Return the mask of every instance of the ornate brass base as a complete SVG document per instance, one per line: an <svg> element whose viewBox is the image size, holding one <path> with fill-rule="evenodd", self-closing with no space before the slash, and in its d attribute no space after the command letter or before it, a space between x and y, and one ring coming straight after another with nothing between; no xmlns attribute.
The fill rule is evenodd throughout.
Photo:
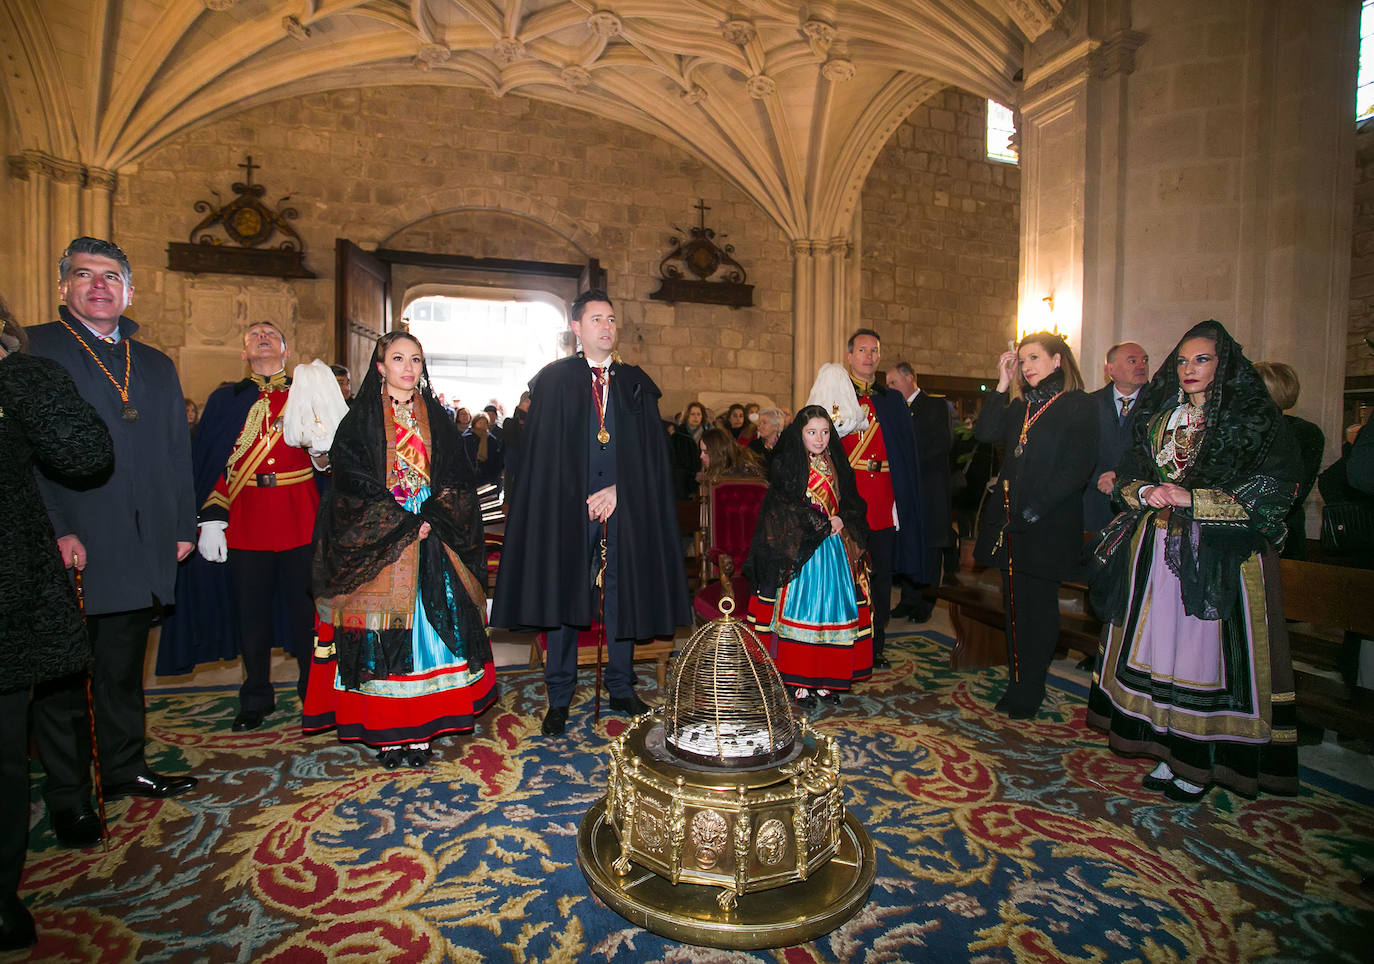
<svg viewBox="0 0 1374 964"><path fill-rule="evenodd" d="M578 841L579 864L593 891L615 911L633 923L661 936L695 945L737 949L755 949L800 944L824 936L855 914L867 901L876 874L876 858L870 837L852 814L846 814L835 855L803 882L740 896L733 910L722 910L718 898L721 888L685 883L674 885L667 879L632 863L630 873L622 878L612 867L622 848L606 819L604 798L589 809L580 826Z"/></svg>

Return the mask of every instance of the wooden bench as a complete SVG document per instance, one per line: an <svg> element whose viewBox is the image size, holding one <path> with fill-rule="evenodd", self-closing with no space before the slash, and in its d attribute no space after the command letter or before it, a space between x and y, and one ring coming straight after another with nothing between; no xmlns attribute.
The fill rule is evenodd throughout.
<svg viewBox="0 0 1374 964"><path fill-rule="evenodd" d="M1279 560L1285 615L1290 622L1288 631L1290 651L1293 659L1298 722L1302 726L1333 730L1345 736L1374 742L1374 690L1356 685L1354 675L1361 637L1374 638L1374 570L1295 560Z"/></svg>
<svg viewBox="0 0 1374 964"><path fill-rule="evenodd" d="M1006 664L1005 617L1000 586L1000 573L991 570L999 579L997 583L962 581L957 585L943 585L934 590L933 596L946 602L955 637L955 646L951 652L950 665L952 669L970 669ZM1085 610L1086 588L1080 584L1066 583L1060 589L1060 636L1056 652L1087 655L1096 651L1101 628L1101 623Z"/></svg>
<svg viewBox="0 0 1374 964"><path fill-rule="evenodd" d="M634 663L652 661L656 663L656 681L661 692L665 687L668 662L672 655L680 645L686 642L687 636L670 640L659 639L635 645ZM577 667L595 667L597 660L597 647L594 642L590 646L579 641ZM541 638L546 634L540 633L532 637L529 660L529 668L541 668L544 664L544 647L541 643ZM579 640L589 633L580 633Z"/></svg>

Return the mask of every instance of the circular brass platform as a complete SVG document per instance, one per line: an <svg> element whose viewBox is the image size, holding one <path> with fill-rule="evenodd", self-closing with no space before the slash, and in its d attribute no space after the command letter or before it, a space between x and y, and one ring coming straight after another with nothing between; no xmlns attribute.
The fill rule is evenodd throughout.
<svg viewBox="0 0 1374 964"><path fill-rule="evenodd" d="M722 910L717 900L721 888L684 883L673 885L669 880L632 863L629 874L622 877L611 866L620 853L620 844L605 817L605 800L601 799L588 812L581 822L578 839L578 862L593 891L621 916L655 934L694 945L736 949L754 949L802 944L825 935L853 916L867 902L876 874L876 860L871 838L852 814L846 813L836 854L803 882L740 896L733 910Z"/></svg>

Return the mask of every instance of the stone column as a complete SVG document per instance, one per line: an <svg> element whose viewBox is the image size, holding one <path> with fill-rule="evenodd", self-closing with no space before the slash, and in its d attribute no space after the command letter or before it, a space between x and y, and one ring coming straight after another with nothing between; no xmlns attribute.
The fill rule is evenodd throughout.
<svg viewBox="0 0 1374 964"><path fill-rule="evenodd" d="M1101 357L1122 335L1118 295L1122 221L1121 200L1123 133L1128 76L1134 68L1134 52L1146 38L1130 29L1120 3L1099 3L1075 25L1046 33L1029 49L1019 123L1022 182L1021 267L1017 335L1046 328L1066 334L1092 387L1100 383Z"/></svg>
<svg viewBox="0 0 1374 964"><path fill-rule="evenodd" d="M55 157L42 151L27 150L8 159L9 175L23 182L22 228L13 255L20 263L21 288L14 295L15 309L24 324L37 324L56 319L57 261L66 244L82 234L111 239L112 200L116 179L114 172Z"/></svg>
<svg viewBox="0 0 1374 964"><path fill-rule="evenodd" d="M1339 435L1351 242L1354 86L1359 8L1357 0L1313 4L1299 0L1084 0L1076 17L1041 36L1028 50L1022 104L1022 256L1019 327L1024 331L1052 325L1069 334L1090 387L1102 385L1102 360L1108 346L1125 338L1143 343L1157 367L1189 325L1210 317L1219 320L1244 344L1249 358L1289 362L1304 384L1297 412L1323 426L1334 454Z"/></svg>
<svg viewBox="0 0 1374 964"><path fill-rule="evenodd" d="M804 404L820 364L827 362L842 362L845 339L854 323L852 257L853 245L847 237L821 240L802 239L793 242L794 270L794 330L793 409Z"/></svg>

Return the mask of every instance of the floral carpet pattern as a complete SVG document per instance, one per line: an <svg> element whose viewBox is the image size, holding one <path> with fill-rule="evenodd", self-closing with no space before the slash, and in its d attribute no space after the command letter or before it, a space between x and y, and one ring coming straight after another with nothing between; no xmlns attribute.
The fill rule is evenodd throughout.
<svg viewBox="0 0 1374 964"><path fill-rule="evenodd" d="M948 640L929 633L889 639L893 667L812 721L842 745L848 806L872 835L878 862L872 896L855 917L825 938L793 948L738 953L677 944L635 927L599 903L577 867L578 823L604 790L607 739L624 731L625 718L607 714L593 727L590 684L579 689L565 738L542 737L543 683L536 671L501 673L502 696L471 735L439 741L439 758L428 769L384 771L366 751L325 736L301 738L293 688L279 691L279 710L259 732L231 733L233 691L165 691L149 696L149 755L154 768L200 775L198 791L175 800L110 803L110 850L68 851L56 846L34 784L35 822L21 894L35 913L41 941L32 951L0 960L203 962L680 961L684 962L935 961L1364 961L1374 926L1374 898L1359 885L1374 869L1374 809L1360 800L1305 783L1300 797L1249 800L1218 790L1196 805L1178 805L1139 787L1150 764L1118 758L1084 725L1083 694L1055 688L1038 719L1017 724L991 710L1006 672L948 670Z"/></svg>

